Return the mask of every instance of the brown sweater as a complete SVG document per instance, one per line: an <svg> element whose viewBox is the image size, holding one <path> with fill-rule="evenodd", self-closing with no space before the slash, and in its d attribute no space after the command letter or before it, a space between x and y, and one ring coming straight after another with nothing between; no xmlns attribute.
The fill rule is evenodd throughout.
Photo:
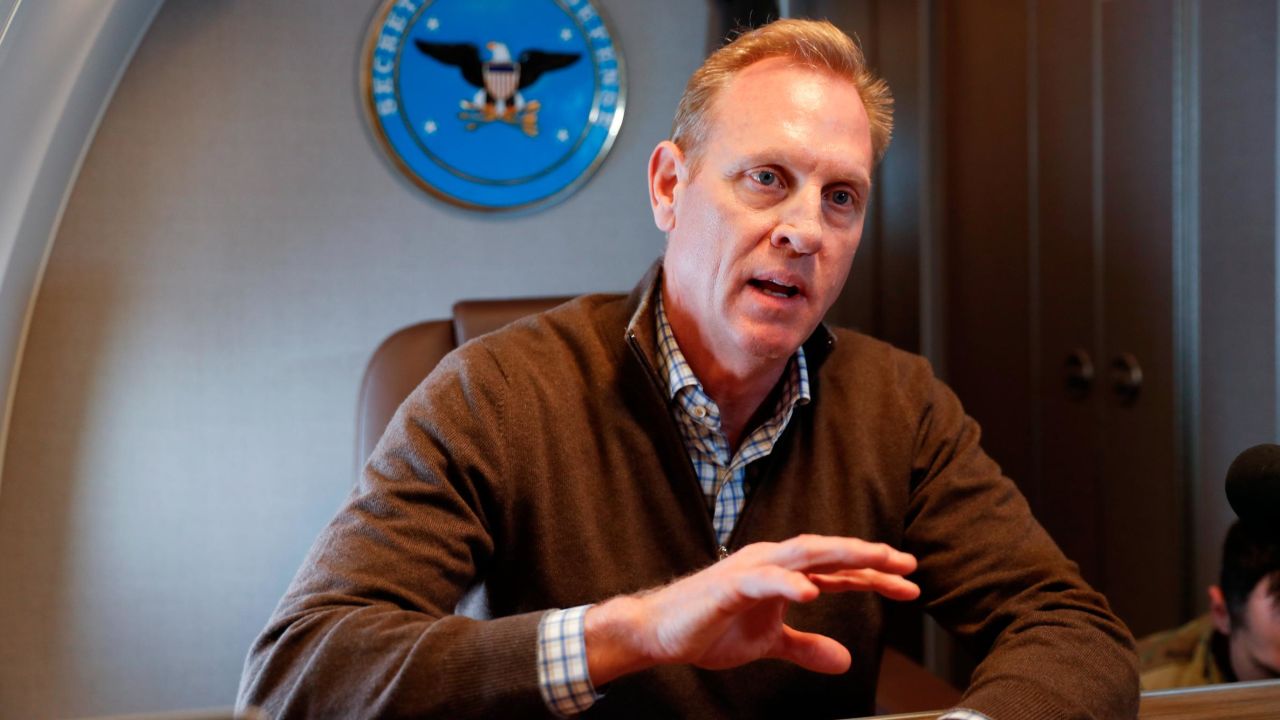
<svg viewBox="0 0 1280 720"><path fill-rule="evenodd" d="M650 298L655 272L630 297L588 296L470 343L448 356L400 408L372 457L351 499L322 534L247 660L239 698L283 717L515 717L548 715L537 688L535 637L541 613L657 586L715 562L717 545L704 499L661 392ZM1131 636L1033 519L1022 496L978 446L979 430L924 360L853 332L820 330L806 344L815 401L798 409L771 456L761 461L729 548L806 533L852 536L890 544L917 555L925 607L983 660L962 703L996 718L1122 718L1136 715L1137 679ZM613 681L588 715L615 717L845 717L872 714L885 602L870 594L846 592L791 607L787 621L800 629L829 634L851 649L854 667L842 676L818 675L780 661L759 661L733 670L712 672L684 666L657 668ZM465 589L482 580L494 620L475 620L452 613Z"/></svg>

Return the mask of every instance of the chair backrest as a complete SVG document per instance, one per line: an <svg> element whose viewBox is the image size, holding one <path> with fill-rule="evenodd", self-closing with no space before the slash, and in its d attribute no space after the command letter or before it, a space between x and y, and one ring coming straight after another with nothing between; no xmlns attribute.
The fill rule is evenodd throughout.
<svg viewBox="0 0 1280 720"><path fill-rule="evenodd" d="M374 352L366 367L360 389L357 408L357 474L372 451L398 407L410 393L450 351L469 340L502 327L517 319L555 307L572 298L560 296L501 300L473 300L461 301L453 305L453 319L424 321L399 330L384 340Z"/></svg>

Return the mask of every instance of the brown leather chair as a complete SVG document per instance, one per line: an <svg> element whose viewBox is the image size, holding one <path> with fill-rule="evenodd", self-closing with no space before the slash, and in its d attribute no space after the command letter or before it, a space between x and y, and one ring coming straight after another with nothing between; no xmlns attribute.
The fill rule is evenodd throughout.
<svg viewBox="0 0 1280 720"><path fill-rule="evenodd" d="M371 453L388 423L401 403L446 354L466 341L499 328L519 318L549 309L570 299L566 296L507 300L482 300L462 301L453 305L453 319L420 322L396 332L381 343L368 363L360 389L357 421L357 458L361 466ZM901 713L950 707L959 699L960 693L944 681L926 670L907 656L891 648L885 648L877 692L877 712L882 713ZM486 617L482 593L470 592L456 611L472 617Z"/></svg>

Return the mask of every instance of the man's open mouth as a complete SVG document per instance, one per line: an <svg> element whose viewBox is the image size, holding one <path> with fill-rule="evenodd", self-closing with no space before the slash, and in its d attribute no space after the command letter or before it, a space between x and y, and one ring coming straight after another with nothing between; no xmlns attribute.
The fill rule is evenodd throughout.
<svg viewBox="0 0 1280 720"><path fill-rule="evenodd" d="M782 298L789 298L793 297L799 293L799 289L795 286L778 283L772 280L758 279L751 279L748 283L752 286L771 296Z"/></svg>

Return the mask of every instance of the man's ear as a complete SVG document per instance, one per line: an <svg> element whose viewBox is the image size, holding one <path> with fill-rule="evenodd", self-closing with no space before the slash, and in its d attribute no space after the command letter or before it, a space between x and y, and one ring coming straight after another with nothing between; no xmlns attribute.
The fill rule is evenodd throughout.
<svg viewBox="0 0 1280 720"><path fill-rule="evenodd" d="M652 211L655 223L659 230L665 233L670 232L675 226L675 206L678 189L686 179L685 157L680 148L670 141L662 141L655 148L651 155L648 167L648 185Z"/></svg>
<svg viewBox="0 0 1280 720"><path fill-rule="evenodd" d="M1215 628L1223 635L1230 636L1231 632L1231 621L1229 612L1221 589L1214 584L1208 587L1208 595L1210 606L1210 617Z"/></svg>

